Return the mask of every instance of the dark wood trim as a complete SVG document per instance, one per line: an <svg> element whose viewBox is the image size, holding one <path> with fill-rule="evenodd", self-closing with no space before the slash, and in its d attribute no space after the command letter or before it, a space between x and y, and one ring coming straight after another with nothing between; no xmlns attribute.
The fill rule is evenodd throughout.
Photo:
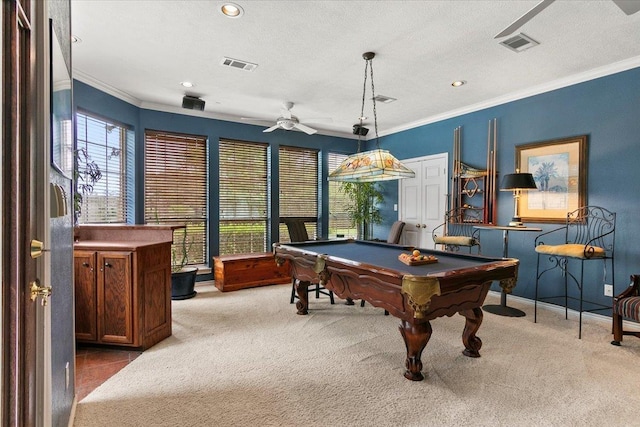
<svg viewBox="0 0 640 427"><path fill-rule="evenodd" d="M3 120L2 171L3 175L2 206L3 228L2 232L3 256L2 276L3 288L3 367L2 401L3 425L30 426L36 423L36 351L35 304L29 300L28 283L35 278L36 266L29 254L29 243L31 235L32 173L31 160L34 126L32 105L33 101L32 38L31 1L9 0L3 2L2 28L3 34Z"/></svg>

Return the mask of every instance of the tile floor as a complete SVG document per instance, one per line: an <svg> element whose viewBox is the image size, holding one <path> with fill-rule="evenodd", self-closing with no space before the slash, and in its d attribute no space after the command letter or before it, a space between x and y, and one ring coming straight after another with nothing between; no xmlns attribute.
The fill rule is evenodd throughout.
<svg viewBox="0 0 640 427"><path fill-rule="evenodd" d="M140 355L141 351L114 349L94 347L78 346L76 349L76 388L77 400L80 401L96 388Z"/></svg>

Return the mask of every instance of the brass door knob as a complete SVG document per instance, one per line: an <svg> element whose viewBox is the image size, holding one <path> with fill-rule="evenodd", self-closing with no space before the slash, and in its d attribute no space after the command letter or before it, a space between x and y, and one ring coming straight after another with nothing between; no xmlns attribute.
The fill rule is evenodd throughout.
<svg viewBox="0 0 640 427"><path fill-rule="evenodd" d="M30 283L30 300L35 301L38 296L42 297L41 304L43 306L47 305L48 299L52 292L52 288L49 286L40 286L40 282L37 278L36 280Z"/></svg>

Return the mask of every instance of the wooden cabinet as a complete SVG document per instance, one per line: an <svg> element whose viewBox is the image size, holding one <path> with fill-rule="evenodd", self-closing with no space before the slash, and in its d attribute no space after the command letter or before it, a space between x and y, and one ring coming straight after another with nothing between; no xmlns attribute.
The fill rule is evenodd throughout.
<svg viewBox="0 0 640 427"><path fill-rule="evenodd" d="M89 242L76 243L74 253L76 333L76 341L82 342L123 346L145 349L171 335L171 299L170 242L155 243Z"/></svg>
<svg viewBox="0 0 640 427"><path fill-rule="evenodd" d="M75 295L75 327L76 339L79 341L97 341L97 277L95 272L96 260L96 253L92 251L81 251L75 250L74 255Z"/></svg>

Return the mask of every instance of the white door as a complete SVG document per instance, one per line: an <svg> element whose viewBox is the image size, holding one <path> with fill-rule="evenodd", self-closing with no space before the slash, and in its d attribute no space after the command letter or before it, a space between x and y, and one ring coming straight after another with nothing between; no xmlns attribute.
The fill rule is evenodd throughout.
<svg viewBox="0 0 640 427"><path fill-rule="evenodd" d="M402 162L416 173L415 178L400 180L399 184L400 188L399 192L400 206L399 218L406 223L403 235L403 244L421 248L434 248L433 240L431 236L432 230L443 222L447 204L448 180L448 153L441 154L406 160Z"/></svg>

